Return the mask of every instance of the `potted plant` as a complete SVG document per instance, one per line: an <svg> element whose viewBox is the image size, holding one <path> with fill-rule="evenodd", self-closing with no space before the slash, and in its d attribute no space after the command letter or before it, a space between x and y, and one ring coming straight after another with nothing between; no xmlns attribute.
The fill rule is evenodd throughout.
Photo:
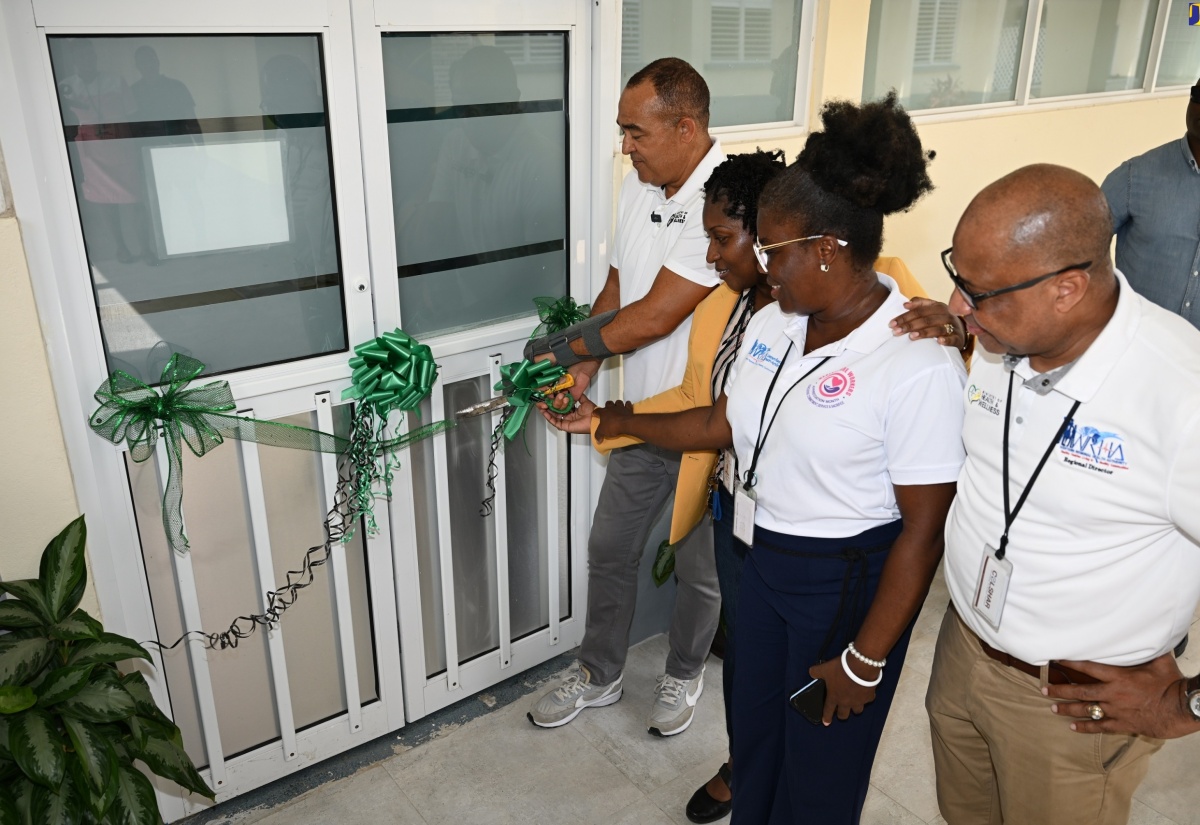
<svg viewBox="0 0 1200 825"><path fill-rule="evenodd" d="M0 606L0 650L0 810L0 825L41 825L107 823L162 825L152 783L134 764L138 760L155 773L211 800L214 796L183 749L181 731L157 707L141 672L121 673L116 663L138 658L150 661L150 654L132 639L106 632L98 621L78 607L87 581L84 553L86 527L82 516L71 523L49 543L42 554L38 579L0 582L0 591L10 595Z"/></svg>

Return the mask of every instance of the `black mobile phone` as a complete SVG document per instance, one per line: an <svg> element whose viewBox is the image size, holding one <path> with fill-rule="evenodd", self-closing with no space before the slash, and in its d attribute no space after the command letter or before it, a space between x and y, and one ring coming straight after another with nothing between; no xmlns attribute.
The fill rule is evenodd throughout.
<svg viewBox="0 0 1200 825"><path fill-rule="evenodd" d="M821 679L813 679L795 692L789 697L789 703L793 709L800 713L806 720L815 725L822 725L824 708L826 697L826 683Z"/></svg>

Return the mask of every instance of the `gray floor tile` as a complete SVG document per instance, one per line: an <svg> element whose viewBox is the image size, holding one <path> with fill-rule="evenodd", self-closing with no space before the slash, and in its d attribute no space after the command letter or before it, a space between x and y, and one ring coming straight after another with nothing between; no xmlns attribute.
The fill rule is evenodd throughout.
<svg viewBox="0 0 1200 825"><path fill-rule="evenodd" d="M616 814L610 819L604 821L603 825L672 825L672 820L668 817L648 798L644 796L641 799Z"/></svg>
<svg viewBox="0 0 1200 825"><path fill-rule="evenodd" d="M925 820L919 817L873 785L868 794L861 819L861 825L926 825Z"/></svg>
<svg viewBox="0 0 1200 825"><path fill-rule="evenodd" d="M527 703L520 702L473 721L445 737L418 747L384 763L385 768L405 791L428 825L487 825L505 823L529 825L567 821L604 822L643 797L621 772L587 743L573 724L553 730L537 729L526 720Z"/></svg>
<svg viewBox="0 0 1200 825"><path fill-rule="evenodd" d="M720 757L713 757L690 767L670 782L649 794L650 798L671 822L677 825L690 825L685 812L687 802L695 791L712 777L724 759ZM718 822L729 821L725 819Z"/></svg>
<svg viewBox="0 0 1200 825"><path fill-rule="evenodd" d="M1200 785L1197 781L1197 767L1200 763L1200 733L1185 738L1167 741L1162 749L1153 757L1148 775L1135 794L1135 799L1180 825L1200 825ZM1192 644L1200 643L1200 639L1193 635Z"/></svg>
<svg viewBox="0 0 1200 825"><path fill-rule="evenodd" d="M240 820L258 825L293 825L297 823L334 823L341 825L426 825L426 821L418 813L406 795L383 767L375 767L348 778L329 783L283 806L273 809L263 818Z"/></svg>
<svg viewBox="0 0 1200 825"><path fill-rule="evenodd" d="M928 682L928 675L906 667L898 687L875 761L872 774L872 784L925 822L938 816L928 718L924 708L924 698Z"/></svg>
<svg viewBox="0 0 1200 825"><path fill-rule="evenodd" d="M1174 820L1163 815L1135 799L1132 807L1129 821L1129 825L1182 825Z"/></svg>

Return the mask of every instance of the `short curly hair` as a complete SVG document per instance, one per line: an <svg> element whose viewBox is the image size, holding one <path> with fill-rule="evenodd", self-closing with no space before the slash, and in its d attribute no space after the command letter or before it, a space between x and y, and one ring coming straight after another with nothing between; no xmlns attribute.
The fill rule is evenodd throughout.
<svg viewBox="0 0 1200 825"><path fill-rule="evenodd" d="M649 82L655 91L662 114L677 123L684 117L689 117L696 121L702 130L707 130L710 116L710 91L706 82L696 69L684 60L674 57L665 57L653 61L632 75L626 83L625 88L633 88L644 82Z"/></svg>
<svg viewBox="0 0 1200 825"><path fill-rule="evenodd" d="M725 202L724 213L731 218L739 218L747 231L754 233L756 229L759 197L767 183L787 169L783 150L766 151L757 149L751 153L731 155L714 169L704 186L706 198L710 203Z"/></svg>
<svg viewBox="0 0 1200 825"><path fill-rule="evenodd" d="M894 89L884 99L859 105L848 101L829 101L820 112L824 130L810 134L797 161L765 188L758 207L795 218L802 234L830 234L847 241L852 262L860 269L869 268L882 250L883 216L911 208L922 196L934 188L926 170L935 153L925 151L908 114L898 102Z"/></svg>

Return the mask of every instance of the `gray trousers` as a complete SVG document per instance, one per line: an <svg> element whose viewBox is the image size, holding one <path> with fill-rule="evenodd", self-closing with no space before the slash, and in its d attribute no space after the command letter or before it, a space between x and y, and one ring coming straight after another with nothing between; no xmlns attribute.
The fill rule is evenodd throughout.
<svg viewBox="0 0 1200 825"><path fill-rule="evenodd" d="M594 684L609 684L623 672L637 596L639 565L650 530L675 488L681 460L680 454L647 445L637 445L612 451L593 520L588 549L588 600L584 638L579 659L589 669ZM719 620L720 599L709 519L705 517L676 547L675 570L677 589L669 637L670 650L665 671L678 679L691 679L700 674Z"/></svg>

